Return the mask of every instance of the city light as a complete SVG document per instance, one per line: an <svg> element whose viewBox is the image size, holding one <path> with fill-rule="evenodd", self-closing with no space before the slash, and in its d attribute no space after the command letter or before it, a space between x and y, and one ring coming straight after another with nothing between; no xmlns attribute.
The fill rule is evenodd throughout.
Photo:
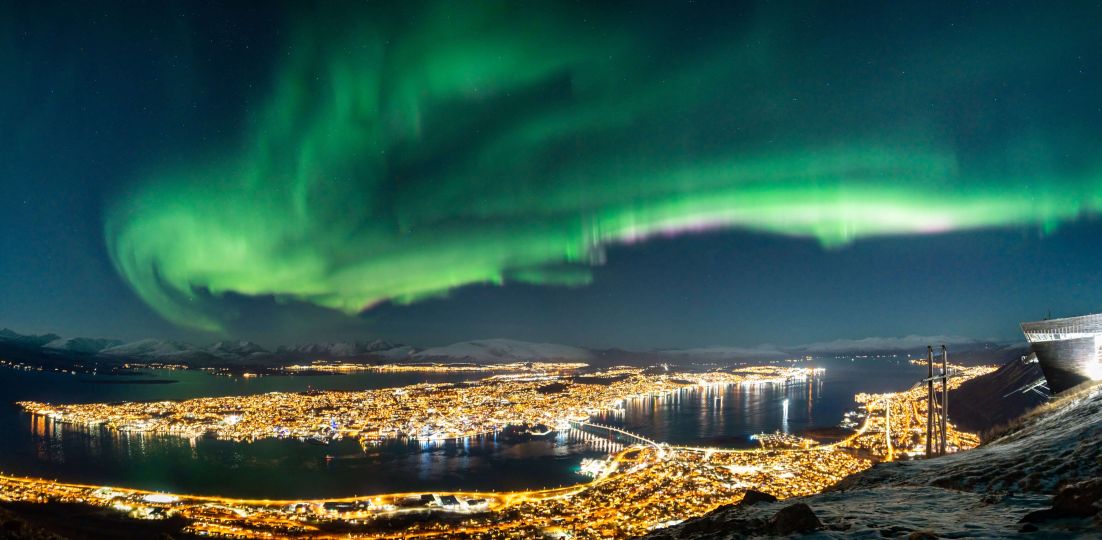
<svg viewBox="0 0 1102 540"><path fill-rule="evenodd" d="M814 494L880 460L921 453L924 435L918 427L925 416L925 392L920 388L885 394L857 394L861 411L846 415L847 421L861 421L853 435L829 445L787 433L757 434L758 449L673 446L614 427L588 423L588 412L617 409L627 400L676 395L677 390L723 384L756 385L761 379L782 383L811 377L822 371L758 366L729 371L651 375L638 368L614 368L588 375L584 384L559 375L531 382L524 377L488 378L477 382L452 385L426 385L362 392L324 392L202 399L174 402L72 405L21 404L30 412L46 414L61 421L103 425L113 429L144 429L167 434L184 434L209 429L222 438L275 436L276 430L264 422L292 420L276 411L288 402L300 404L289 411L302 417L288 431L326 432L335 421L338 436L355 436L397 426L414 431L427 427L474 432L509 423L543 421L557 429L583 434L590 440L609 442L606 448L623 448L603 459L585 459L579 468L590 481L555 489L497 492L416 492L321 500L256 500L171 494L0 475L0 500L41 502L60 501L105 506L142 520L178 516L189 522L184 532L211 537L272 538L303 535L318 538L537 538L549 535L585 539L635 537L739 501L747 489L763 490L781 499ZM951 388L995 369L991 366L973 367L952 366ZM951 452L977 445L978 437L948 426ZM235 402L241 421L225 423L225 406ZM397 516L420 516L396 530L387 524ZM556 393L540 393L554 382ZM189 414L196 421L177 426Z"/></svg>
<svg viewBox="0 0 1102 540"><path fill-rule="evenodd" d="M460 383L417 384L406 387L360 391L276 392L246 396L214 397L175 401L76 404L18 403L28 412L65 423L104 427L122 432L160 434L191 438L207 436L236 441L253 441L268 438L297 438L323 444L344 437L355 438L364 443L397 438L427 441L451 440L498 432L511 426L554 427L573 421L583 421L600 412L618 410L627 399L667 395L686 388L733 384L778 384L805 379L818 371L806 368L752 366L730 371L649 374L644 368L616 367L574 378L568 369L548 369L536 363L513 373L491 376L479 381Z"/></svg>

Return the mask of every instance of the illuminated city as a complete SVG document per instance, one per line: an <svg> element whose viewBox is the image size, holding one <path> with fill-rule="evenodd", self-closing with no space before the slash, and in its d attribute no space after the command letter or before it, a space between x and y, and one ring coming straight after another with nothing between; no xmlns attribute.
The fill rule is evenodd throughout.
<svg viewBox="0 0 1102 540"><path fill-rule="evenodd" d="M357 498L318 500L254 500L155 493L121 488L75 485L8 476L0 477L7 500L59 500L107 506L137 518L158 519L177 514L190 520L189 531L208 535L258 538L285 535L380 538L524 538L568 533L571 538L627 538L702 515L720 506L737 502L748 489L764 491L782 499L814 494L877 461L918 454L918 415L924 415L924 395L916 391L856 395L864 422L846 439L829 444L783 434L761 434L761 449L738 450L671 445L586 421L596 409L621 407L624 401L665 394L694 385L781 385L807 381L822 369L755 366L732 371L651 376L636 368L616 368L594 374L595 384L573 384L551 395L538 389L565 380L558 375L497 376L467 386L446 388L424 385L376 392L286 396L265 395L227 400L204 399L178 403L50 406L23 402L26 410L64 422L105 423L117 429L194 436L207 432L241 441L271 436L315 436L320 433L348 436L460 437L513 425L553 424L561 429L598 434L624 448L605 459L584 464L593 480L557 489L513 492L448 492L380 494ZM441 520L426 517L399 531L386 531L388 519L408 513L447 517ZM993 366L954 367L953 386L995 370ZM950 435L953 452L973 447L979 442L974 434L953 430ZM557 396L552 409L545 396ZM278 414L285 407L292 407L294 413ZM292 417L304 419L295 425L287 421ZM386 424L376 424L385 411Z"/></svg>
<svg viewBox="0 0 1102 540"><path fill-rule="evenodd" d="M195 437L211 434L218 438L240 441L290 437L325 441L345 436L371 441L397 437L432 440L455 439L499 431L509 426L561 427L571 421L584 421L599 411L621 407L624 401L633 397L663 395L685 387L728 384L760 385L807 379L815 374L815 369L751 366L735 371L653 375L645 375L642 368L614 368L586 376L587 383L578 383L537 366L516 375L497 375L472 384L417 385L400 388L360 392L272 393L243 397L205 398L176 402L58 405L30 402L19 403L26 411L66 423L100 425L123 431Z"/></svg>
<svg viewBox="0 0 1102 540"><path fill-rule="evenodd" d="M504 493L410 493L324 501L257 501L161 494L115 488L71 485L2 476L3 496L9 500L58 500L105 505L139 518L155 518L177 513L193 521L192 530L220 536L244 535L255 538L289 533L336 537L353 531L366 538L438 537L529 538L556 531L568 531L576 538L631 537L653 528L702 514L722 504L736 502L747 488L763 489L784 498L815 493L845 476L869 466L869 462L836 450L715 452L634 445L610 458L605 471L591 483L554 490ZM429 522L395 533L373 533L372 521L406 513L422 513L431 511L460 518L443 524Z"/></svg>
<svg viewBox="0 0 1102 540"><path fill-rule="evenodd" d="M444 363L410 364L405 363L400 364L367 365L360 363L315 362L310 364L284 366L282 370L290 373L313 372L322 372L343 373L368 371L391 372L452 372L519 371L542 372L546 373L575 371L587 367L587 363L522 362L489 365Z"/></svg>
<svg viewBox="0 0 1102 540"><path fill-rule="evenodd" d="M1102 125L1102 4L1097 0L993 2L781 2L770 0L349 0L252 2L11 0L0 9L0 540L390 539L459 540L630 540L1035 538L1102 539Z"/></svg>
<svg viewBox="0 0 1102 540"><path fill-rule="evenodd" d="M904 392L873 394L858 394L854 399L860 403L865 422L857 435L843 444L847 447L868 451L882 460L889 461L903 457L917 457L925 454L927 405L925 386L917 385ZM973 367L951 366L951 371L957 375L949 379L950 389L956 389L966 381L995 371L998 366L977 366ZM976 447L980 441L977 434L959 431L949 422L948 443L952 452Z"/></svg>

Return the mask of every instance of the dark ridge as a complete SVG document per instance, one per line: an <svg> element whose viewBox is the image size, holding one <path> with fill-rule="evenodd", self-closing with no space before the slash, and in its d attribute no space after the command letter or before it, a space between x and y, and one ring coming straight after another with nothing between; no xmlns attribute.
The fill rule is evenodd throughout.
<svg viewBox="0 0 1102 540"><path fill-rule="evenodd" d="M1019 358L1010 361L994 372L963 383L960 388L951 392L949 398L949 414L954 423L963 430L982 433L997 425L1004 424L1046 401L1046 397L1035 391L1021 391L1044 376L1037 363Z"/></svg>

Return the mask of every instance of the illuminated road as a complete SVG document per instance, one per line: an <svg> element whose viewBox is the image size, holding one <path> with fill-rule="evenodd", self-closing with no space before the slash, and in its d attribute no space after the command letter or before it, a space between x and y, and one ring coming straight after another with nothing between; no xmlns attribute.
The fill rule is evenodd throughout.
<svg viewBox="0 0 1102 540"><path fill-rule="evenodd" d="M214 496L160 494L141 490L82 485L0 475L0 500L39 502L51 500L109 507L139 518L154 512L178 514L189 522L184 532L201 535L246 538L308 537L315 538L348 538L351 531L364 538L449 538L459 535L500 538L525 538L563 535L587 539L632 537L644 534L653 527L701 515L720 505L737 502L747 488L767 491L782 499L816 493L848 475L872 466L867 454L894 460L893 428L900 442L914 437L910 427L924 393L907 391L887 394L860 394L854 398L868 411L858 429L845 439L829 444L816 444L809 439L783 434L761 437L762 448L742 449L672 446L621 428L584 421L569 422L570 427L591 437L597 431L607 434L607 441L625 440L634 444L593 464L591 481L551 489L505 492L412 492L317 500L238 499ZM385 520L376 525L373 520L435 514L440 518L415 518L393 531ZM958 449L974 444L957 438ZM889 412L893 402L904 412Z"/></svg>

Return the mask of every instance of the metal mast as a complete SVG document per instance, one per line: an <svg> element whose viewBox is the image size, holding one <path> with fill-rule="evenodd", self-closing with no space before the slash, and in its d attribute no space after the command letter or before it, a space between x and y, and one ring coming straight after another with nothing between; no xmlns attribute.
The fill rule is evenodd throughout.
<svg viewBox="0 0 1102 540"><path fill-rule="evenodd" d="M948 354L946 346L942 344L941 348L942 356L942 381L941 419L940 432L941 430L940 455L946 455L947 437L948 394L947 382L949 377L948 364Z"/></svg>
<svg viewBox="0 0 1102 540"><path fill-rule="evenodd" d="M933 353L932 346L928 346L928 399L927 405L928 410L927 419L927 429L926 456L930 458L933 454L933 448L934 424L933 420L934 400L934 393L933 372L932 368L933 364Z"/></svg>

